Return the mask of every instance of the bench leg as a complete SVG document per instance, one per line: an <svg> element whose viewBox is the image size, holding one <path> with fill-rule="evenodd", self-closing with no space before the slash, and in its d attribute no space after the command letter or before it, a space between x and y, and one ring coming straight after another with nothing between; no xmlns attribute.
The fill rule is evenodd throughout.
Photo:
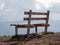
<svg viewBox="0 0 60 45"><path fill-rule="evenodd" d="M18 35L18 29L19 28L15 27L15 35Z"/></svg>
<svg viewBox="0 0 60 45"><path fill-rule="evenodd" d="M37 26L35 26L35 32L37 35Z"/></svg>
<svg viewBox="0 0 60 45"><path fill-rule="evenodd" d="M29 27L27 30L27 34L29 35L30 29Z"/></svg>
<svg viewBox="0 0 60 45"><path fill-rule="evenodd" d="M45 34L47 31L47 27L45 27Z"/></svg>

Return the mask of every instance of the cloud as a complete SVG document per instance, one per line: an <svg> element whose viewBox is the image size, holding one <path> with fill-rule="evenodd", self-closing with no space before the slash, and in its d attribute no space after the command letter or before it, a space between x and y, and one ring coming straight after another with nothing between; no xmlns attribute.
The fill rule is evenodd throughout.
<svg viewBox="0 0 60 45"><path fill-rule="evenodd" d="M28 11L29 10L32 9L34 12L35 10L39 10L40 11L40 10L45 10L45 11L47 10L50 9L51 12L57 13L56 12L60 12L60 11L58 11L60 9L60 5L58 5L58 2L60 4L60 0L57 1L56 0L5 0L5 1L4 0L0 3L0 23L2 21L2 22L5 22L5 21L17 21L17 20L22 21L24 17L24 11ZM57 18L56 15L55 16ZM0 0L1 1L1 0ZM58 5L58 6L57 5ZM57 9L56 8L57 8ZM51 16L50 16L51 17ZM60 18L59 19L60 19Z"/></svg>
<svg viewBox="0 0 60 45"><path fill-rule="evenodd" d="M60 20L60 3L56 3L58 4L54 4L52 7L48 8L50 11L50 19L53 20Z"/></svg>
<svg viewBox="0 0 60 45"><path fill-rule="evenodd" d="M34 0L36 1L35 8L35 9L39 11L43 11L50 10L50 20L60 20L60 7L59 3L60 5L60 0L56 1L58 0Z"/></svg>
<svg viewBox="0 0 60 45"><path fill-rule="evenodd" d="M60 3L60 0L56 1L58 0L36 0L36 4L35 7L38 11L39 10L43 8L50 8L51 7L55 4Z"/></svg>
<svg viewBox="0 0 60 45"><path fill-rule="evenodd" d="M6 10L5 9L6 6L5 3L1 3L0 6L0 11Z"/></svg>
<svg viewBox="0 0 60 45"><path fill-rule="evenodd" d="M52 14L53 13L60 14L60 3L56 4L53 5L53 6L49 8Z"/></svg>
<svg viewBox="0 0 60 45"><path fill-rule="evenodd" d="M0 17L0 22L11 21L19 21L17 20L22 21L23 21L24 15L24 11L26 11L32 9L33 9L34 5L34 1L32 0L4 0L0 3L2 4L0 6L3 8L0 8L0 15L1 19ZM0 1L1 1L2 0L0 0ZM2 5L4 6L1 6Z"/></svg>

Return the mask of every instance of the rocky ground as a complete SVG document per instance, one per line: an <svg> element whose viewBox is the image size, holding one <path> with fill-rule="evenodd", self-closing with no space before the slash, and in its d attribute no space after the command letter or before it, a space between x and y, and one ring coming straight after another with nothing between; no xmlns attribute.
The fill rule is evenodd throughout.
<svg viewBox="0 0 60 45"><path fill-rule="evenodd" d="M25 40L18 39L17 41L15 38L15 40L10 36L1 36L0 39L0 45L60 45L60 32L58 33L50 34L46 34L41 36L40 34L40 36L36 36L28 38L28 39L27 41L25 37Z"/></svg>

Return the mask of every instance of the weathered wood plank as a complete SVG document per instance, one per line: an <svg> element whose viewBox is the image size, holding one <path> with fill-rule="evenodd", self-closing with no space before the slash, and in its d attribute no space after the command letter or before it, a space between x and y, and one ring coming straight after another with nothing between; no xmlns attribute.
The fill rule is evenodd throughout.
<svg viewBox="0 0 60 45"><path fill-rule="evenodd" d="M29 26L26 24L20 24L22 25L18 24L20 25L16 24L11 24L11 26L14 26L18 28L27 28ZM40 27L45 26L49 26L49 24L45 24L41 23L43 24L32 24L31 23L30 28L32 28L36 26L42 26Z"/></svg>
<svg viewBox="0 0 60 45"><path fill-rule="evenodd" d="M47 18L31 18L31 20L47 20ZM29 18L24 18L24 20L29 20Z"/></svg>
<svg viewBox="0 0 60 45"><path fill-rule="evenodd" d="M11 24L11 26L14 26L18 28L28 28L28 24ZM33 28L33 25L30 25L30 28Z"/></svg>
<svg viewBox="0 0 60 45"><path fill-rule="evenodd" d="M35 26L41 26L39 27L45 26L45 27L49 26L49 24L45 24L41 23L43 24L32 24Z"/></svg>
<svg viewBox="0 0 60 45"><path fill-rule="evenodd" d="M47 15L47 13L41 12L31 12L31 15ZM25 12L23 13L29 15L30 12Z"/></svg>

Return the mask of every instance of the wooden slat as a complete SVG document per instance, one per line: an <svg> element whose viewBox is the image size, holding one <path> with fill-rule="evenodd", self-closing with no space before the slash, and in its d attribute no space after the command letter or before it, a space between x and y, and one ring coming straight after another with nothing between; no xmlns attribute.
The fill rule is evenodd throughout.
<svg viewBox="0 0 60 45"><path fill-rule="evenodd" d="M18 28L28 28L28 24L12 24L9 26L14 26ZM33 28L33 25L30 25L30 28Z"/></svg>
<svg viewBox="0 0 60 45"><path fill-rule="evenodd" d="M40 27L45 26L47 26L45 27L49 26L49 24L45 24L41 23L43 24L32 24L35 26L42 26Z"/></svg>
<svg viewBox="0 0 60 45"><path fill-rule="evenodd" d="M11 26L16 26L18 28L27 28L29 26L26 24L21 24L23 25L17 24L11 24ZM45 26L47 26L45 27L50 26L49 24L45 24L41 23L43 24L32 24L31 23L30 28L32 28L36 26L42 26L40 27Z"/></svg>
<svg viewBox="0 0 60 45"><path fill-rule="evenodd" d="M39 12L31 12L32 15L47 15L47 13ZM29 15L31 13L29 12L25 12L23 13Z"/></svg>
<svg viewBox="0 0 60 45"><path fill-rule="evenodd" d="M31 18L31 20L47 20L47 18ZM29 20L29 18L24 18L24 20Z"/></svg>

